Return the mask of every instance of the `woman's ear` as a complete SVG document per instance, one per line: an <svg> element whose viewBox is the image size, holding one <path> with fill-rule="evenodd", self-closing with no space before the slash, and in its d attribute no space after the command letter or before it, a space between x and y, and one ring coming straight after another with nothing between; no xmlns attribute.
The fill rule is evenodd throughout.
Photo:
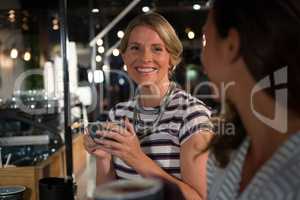
<svg viewBox="0 0 300 200"><path fill-rule="evenodd" d="M231 28L228 33L227 39L227 43L225 48L226 48L227 55L226 55L229 61L230 62L234 62L239 58L240 54L240 37L238 31L235 29Z"/></svg>

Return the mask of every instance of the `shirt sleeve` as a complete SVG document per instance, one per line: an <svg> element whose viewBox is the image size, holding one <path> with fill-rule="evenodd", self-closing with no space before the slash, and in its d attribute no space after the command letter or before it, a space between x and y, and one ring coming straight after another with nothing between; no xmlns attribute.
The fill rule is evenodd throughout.
<svg viewBox="0 0 300 200"><path fill-rule="evenodd" d="M217 162L214 156L211 152L209 152L209 156L206 167L207 171L206 170L207 180L207 199L214 199L218 198L216 197L221 187L224 183L223 184L224 179L224 175L225 169L219 168L217 164Z"/></svg>
<svg viewBox="0 0 300 200"><path fill-rule="evenodd" d="M192 135L201 133L201 131L207 131L212 132L213 130L213 125L210 119L211 117L211 111L203 104L199 102L196 102L187 107L184 114L183 121L182 125L179 132L179 140L180 144L182 144L189 139Z"/></svg>

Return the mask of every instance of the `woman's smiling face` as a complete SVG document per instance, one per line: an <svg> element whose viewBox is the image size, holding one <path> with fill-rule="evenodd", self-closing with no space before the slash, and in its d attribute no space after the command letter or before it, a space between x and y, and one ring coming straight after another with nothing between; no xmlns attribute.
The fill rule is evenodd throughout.
<svg viewBox="0 0 300 200"><path fill-rule="evenodd" d="M159 85L169 81L168 79L168 75L170 67L170 55L166 48L165 44L157 32L156 32L148 26L136 26L131 32L129 38L126 51L122 55L125 65L127 65L128 73L129 75L137 84L142 85L154 84Z"/></svg>

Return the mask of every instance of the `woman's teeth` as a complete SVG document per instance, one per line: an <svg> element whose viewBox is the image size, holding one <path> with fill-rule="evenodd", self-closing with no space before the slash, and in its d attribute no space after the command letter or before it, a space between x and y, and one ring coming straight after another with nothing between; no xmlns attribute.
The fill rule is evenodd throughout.
<svg viewBox="0 0 300 200"><path fill-rule="evenodd" d="M157 69L152 67L137 67L136 70L141 73L150 73L156 71L157 71Z"/></svg>

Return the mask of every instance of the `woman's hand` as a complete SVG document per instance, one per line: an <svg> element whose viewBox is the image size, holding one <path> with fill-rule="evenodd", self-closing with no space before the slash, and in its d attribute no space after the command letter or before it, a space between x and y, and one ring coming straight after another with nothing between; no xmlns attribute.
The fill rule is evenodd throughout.
<svg viewBox="0 0 300 200"><path fill-rule="evenodd" d="M104 147L106 146L103 146L97 142L99 140L97 139L92 139L92 137L88 134L90 133L85 133L84 138L83 145L87 152L96 156L100 159L110 159L112 154L108 153L109 150Z"/></svg>
<svg viewBox="0 0 300 200"><path fill-rule="evenodd" d="M127 118L126 118L124 122L125 128L122 128L112 123L108 123L107 126L109 126L110 131L103 131L99 133L104 139L97 141L98 142L104 146L105 146L109 153L120 158L121 159L128 165L134 168L137 164L141 162L141 160L145 155L140 146L139 140L136 134L132 125Z"/></svg>

